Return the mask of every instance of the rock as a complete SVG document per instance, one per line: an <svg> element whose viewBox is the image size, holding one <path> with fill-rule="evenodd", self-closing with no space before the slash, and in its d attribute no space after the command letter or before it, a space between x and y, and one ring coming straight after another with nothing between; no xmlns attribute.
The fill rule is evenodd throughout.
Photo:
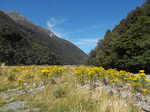
<svg viewBox="0 0 150 112"><path fill-rule="evenodd" d="M150 75L147 75L147 78L150 79Z"/></svg>
<svg viewBox="0 0 150 112"><path fill-rule="evenodd" d="M144 106L142 109L146 112L150 112L150 106Z"/></svg>
<svg viewBox="0 0 150 112"><path fill-rule="evenodd" d="M23 109L25 106L26 102L22 101L14 101L16 102L12 102L8 104L7 104L0 108L0 110L5 111L12 110L10 111L19 112L27 112L24 110L22 111L18 109L22 107Z"/></svg>

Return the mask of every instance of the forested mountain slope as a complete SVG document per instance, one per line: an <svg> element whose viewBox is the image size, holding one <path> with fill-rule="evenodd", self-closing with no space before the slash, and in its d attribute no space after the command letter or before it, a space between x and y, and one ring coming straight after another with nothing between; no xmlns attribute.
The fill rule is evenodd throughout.
<svg viewBox="0 0 150 112"><path fill-rule="evenodd" d="M12 11L0 11L0 54L1 54L0 58L0 62L3 62L10 65L19 64L79 64L83 63L83 61L87 56L86 54L77 47L71 43L58 37L52 32L37 25L35 25L24 17L17 13Z"/></svg>
<svg viewBox="0 0 150 112"><path fill-rule="evenodd" d="M100 40L98 43L97 47L92 51L91 50L90 56L88 60L88 63L93 65L102 66L106 68L112 68L123 69L129 71L136 72L141 69L143 69L147 71L145 72L150 72L150 0L148 0L140 7L138 7L134 10L129 13L127 17L120 22L112 31L108 30L105 35L104 39Z"/></svg>

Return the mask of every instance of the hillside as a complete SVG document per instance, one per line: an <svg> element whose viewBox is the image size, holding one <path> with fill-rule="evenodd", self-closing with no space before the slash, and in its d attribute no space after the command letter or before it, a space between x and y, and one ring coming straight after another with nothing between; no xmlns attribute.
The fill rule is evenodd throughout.
<svg viewBox="0 0 150 112"><path fill-rule="evenodd" d="M87 55L77 47L71 43L58 37L52 32L37 25L35 25L24 17L17 13L12 11L5 11L5 13L1 11L0 14L0 34L1 40L0 51L2 55L0 57L0 62L5 62L5 63L10 65L17 64L79 64L83 63L83 62Z"/></svg>
<svg viewBox="0 0 150 112"><path fill-rule="evenodd" d="M127 17L120 22L112 31L110 30L107 31L104 37L104 39L100 40L96 48L90 53L90 57L89 58L88 63L92 65L102 66L106 68L112 68L123 69L129 71L136 72L141 69L145 70L148 73L150 73L150 67L149 69L150 63L150 1L148 0L140 7L138 7L134 10L129 13Z"/></svg>

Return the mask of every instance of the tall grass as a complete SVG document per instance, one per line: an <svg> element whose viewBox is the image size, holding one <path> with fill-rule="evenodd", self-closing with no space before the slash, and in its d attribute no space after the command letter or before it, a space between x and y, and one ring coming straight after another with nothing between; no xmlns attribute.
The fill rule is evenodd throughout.
<svg viewBox="0 0 150 112"><path fill-rule="evenodd" d="M21 109L27 109L31 112L33 112L36 108L38 112L142 112L142 110L132 105L127 103L129 101L133 99L131 98L124 99L114 94L109 93L104 86L99 86L95 88L90 88L90 84L86 84L82 85L79 80L78 76L74 75L73 68L71 67L65 67L65 71L60 75L49 78L44 78L44 82L45 82L46 79L46 83L44 83L44 89L43 90L33 94L28 93L28 89L26 84L22 89L21 87L22 90L27 89L27 90L26 94L18 96L13 99L15 101L23 101L27 102L24 108ZM28 75L26 76L30 76L30 77L25 77L28 79L26 79L28 83L31 87L29 88L33 89L37 87L32 87L33 85L31 84L37 83L41 83L42 79L40 79L41 75L38 71L42 68L34 66L35 67L28 69L26 67L22 69L18 72L19 71L14 71L14 68L10 68L8 67L4 70L3 71L1 76L0 74L0 79L1 85L0 84L1 91L0 90L1 93L6 91L5 88L7 88L7 90L14 88L18 88L20 86L16 79L11 76L19 77L23 74L28 73ZM0 102L0 110L2 104L4 105L7 101L6 99L2 99L4 100ZM31 80L32 75L36 76ZM34 81L34 79L38 79L38 81ZM1 87L2 84L3 87ZM43 67L46 68L48 67ZM44 76L46 75L45 73Z"/></svg>

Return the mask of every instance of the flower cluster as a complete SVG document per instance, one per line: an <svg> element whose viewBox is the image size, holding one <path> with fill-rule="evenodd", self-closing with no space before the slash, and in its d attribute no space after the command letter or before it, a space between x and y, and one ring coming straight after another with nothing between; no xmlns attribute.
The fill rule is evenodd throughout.
<svg viewBox="0 0 150 112"><path fill-rule="evenodd" d="M68 66L70 67L64 66L15 66L11 67L5 67L5 73L6 71L8 72L3 74L8 74L8 80L12 81L16 81L21 86L27 85L31 85L31 86L36 83L37 85L39 82L43 82L46 84L52 79L68 74L72 74L76 76L78 81L79 81L84 84L87 83L93 84L98 81L99 82L103 82L104 84L129 85L134 90L139 91L145 94L149 94L150 92L150 80L147 78L145 72L144 74L144 70L140 70L139 73L135 74L121 70L122 71L118 71L115 69L107 69L107 70L102 67L98 67L82 66Z"/></svg>
<svg viewBox="0 0 150 112"><path fill-rule="evenodd" d="M65 71L65 67L61 66L14 66L10 67L6 67L6 70L8 75L8 79L11 81L16 81L18 84L20 89L21 88L29 86L32 86L36 84L39 84L41 82L48 82L48 80L52 77L57 77L62 76L63 72Z"/></svg>
<svg viewBox="0 0 150 112"><path fill-rule="evenodd" d="M64 67L56 66L49 66L45 68L41 68L40 71L41 72L43 76L49 77L54 76L61 76L63 73L65 69Z"/></svg>
<svg viewBox="0 0 150 112"><path fill-rule="evenodd" d="M129 72L123 71L118 71L114 69L110 69L106 70L104 68L100 67L89 67L79 66L81 67L76 67L75 70L76 75L77 75L82 83L84 82L85 83L91 80L93 81L97 81L99 80L105 83L117 83L115 84L121 83L122 85L129 84L130 84L130 85L134 90L143 92L144 94L146 93L150 93L150 80L147 78L145 72L144 74L144 70L140 70L139 73L135 74Z"/></svg>

